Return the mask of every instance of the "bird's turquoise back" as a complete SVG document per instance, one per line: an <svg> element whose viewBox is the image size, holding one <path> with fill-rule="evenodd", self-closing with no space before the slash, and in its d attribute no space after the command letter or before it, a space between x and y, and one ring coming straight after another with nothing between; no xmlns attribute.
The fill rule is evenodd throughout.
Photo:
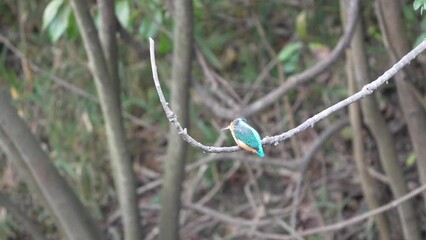
<svg viewBox="0 0 426 240"><path fill-rule="evenodd" d="M261 139L257 131L245 122L243 121L239 121L235 126L234 131L235 137L243 142L250 147L256 150L258 154L262 157L264 156L263 150L261 142Z"/></svg>

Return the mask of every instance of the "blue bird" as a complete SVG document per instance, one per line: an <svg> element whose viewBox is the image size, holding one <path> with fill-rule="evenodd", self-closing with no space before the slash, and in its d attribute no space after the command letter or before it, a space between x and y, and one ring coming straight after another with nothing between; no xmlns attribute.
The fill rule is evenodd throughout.
<svg viewBox="0 0 426 240"><path fill-rule="evenodd" d="M233 120L228 127L222 129L222 131L226 130L230 130L233 137L238 146L250 152L257 154L261 157L264 157L264 154L262 146L261 139L258 132L248 124L246 118L238 118Z"/></svg>

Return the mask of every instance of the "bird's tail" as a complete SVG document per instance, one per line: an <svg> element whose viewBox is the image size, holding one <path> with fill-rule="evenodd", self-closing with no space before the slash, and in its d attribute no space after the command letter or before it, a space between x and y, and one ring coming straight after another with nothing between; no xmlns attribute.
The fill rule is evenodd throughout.
<svg viewBox="0 0 426 240"><path fill-rule="evenodd" d="M257 153L260 157L264 157L265 155L262 148L261 147L258 151L257 149Z"/></svg>

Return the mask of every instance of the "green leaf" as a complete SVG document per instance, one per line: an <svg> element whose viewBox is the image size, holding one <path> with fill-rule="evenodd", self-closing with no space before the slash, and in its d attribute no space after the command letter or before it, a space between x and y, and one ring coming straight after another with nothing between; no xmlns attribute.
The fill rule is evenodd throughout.
<svg viewBox="0 0 426 240"><path fill-rule="evenodd" d="M415 154L413 153L411 153L407 158L405 162L406 162L406 166L410 167L411 166L415 163L417 158Z"/></svg>
<svg viewBox="0 0 426 240"><path fill-rule="evenodd" d="M69 20L71 12L71 8L70 5L67 5L60 9L60 10L55 18L51 23L48 28L49 35L52 41L55 42L63 35L68 27Z"/></svg>
<svg viewBox="0 0 426 240"><path fill-rule="evenodd" d="M130 6L129 1L125 0L123 0L117 2L115 8L116 6L116 14L118 19L123 26L127 28L129 26L130 12Z"/></svg>
<svg viewBox="0 0 426 240"><path fill-rule="evenodd" d="M66 33L67 38L72 39L78 37L80 34L76 20L74 14L71 14L69 19L68 26Z"/></svg>
<svg viewBox="0 0 426 240"><path fill-rule="evenodd" d="M282 48L278 55L278 59L283 62L284 62L290 59L290 58L298 53L302 47L302 45L300 42L296 42L294 43L290 43L286 45L286 46Z"/></svg>
<svg viewBox="0 0 426 240"><path fill-rule="evenodd" d="M418 10L420 7L420 12L422 15L423 10L425 10L426 8L426 0L416 0L413 2L413 6L414 10Z"/></svg>
<svg viewBox="0 0 426 240"><path fill-rule="evenodd" d="M146 18L144 19L143 19L139 29L139 33L140 33L142 37L146 38L151 37L155 37L157 32L159 28L158 24L157 24Z"/></svg>
<svg viewBox="0 0 426 240"><path fill-rule="evenodd" d="M422 2L424 1L420 0L416 0L413 2L413 6L414 10L418 10L422 5Z"/></svg>
<svg viewBox="0 0 426 240"><path fill-rule="evenodd" d="M171 39L164 34L160 34L159 37L158 50L159 54L164 54L169 53L171 52L173 47L173 43Z"/></svg>
<svg viewBox="0 0 426 240"><path fill-rule="evenodd" d="M305 10L302 10L298 15L296 19L296 31L299 36L300 39L304 41L308 40L307 39L307 14Z"/></svg>
<svg viewBox="0 0 426 240"><path fill-rule="evenodd" d="M49 3L46 7L43 14L43 18L42 29L44 30L50 25L52 21L55 17L57 15L58 11L63 4L64 0L53 0L49 2Z"/></svg>

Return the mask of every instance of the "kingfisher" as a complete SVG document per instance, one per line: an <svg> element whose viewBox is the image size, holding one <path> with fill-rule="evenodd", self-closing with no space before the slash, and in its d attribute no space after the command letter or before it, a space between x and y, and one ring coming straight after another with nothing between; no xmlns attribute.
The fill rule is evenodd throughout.
<svg viewBox="0 0 426 240"><path fill-rule="evenodd" d="M231 122L230 125L222 129L222 131L226 130L230 130L233 137L238 146L250 152L257 154L261 157L264 157L264 154L262 146L261 139L258 132L252 127L248 124L246 118L237 118Z"/></svg>

